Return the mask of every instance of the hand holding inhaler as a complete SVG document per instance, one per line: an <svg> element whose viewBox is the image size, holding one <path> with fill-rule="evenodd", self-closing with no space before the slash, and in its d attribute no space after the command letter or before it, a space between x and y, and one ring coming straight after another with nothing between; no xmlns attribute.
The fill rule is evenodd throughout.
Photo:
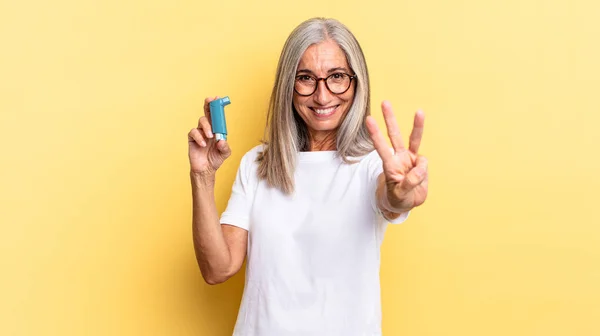
<svg viewBox="0 0 600 336"><path fill-rule="evenodd" d="M197 128L193 128L188 135L189 150L188 151L191 173L205 175L214 176L217 170L230 155L231 151L226 140L227 136L227 132L224 111L224 107L231 103L229 97L220 98L217 97L213 98L206 98L204 106L204 116L199 119Z"/></svg>

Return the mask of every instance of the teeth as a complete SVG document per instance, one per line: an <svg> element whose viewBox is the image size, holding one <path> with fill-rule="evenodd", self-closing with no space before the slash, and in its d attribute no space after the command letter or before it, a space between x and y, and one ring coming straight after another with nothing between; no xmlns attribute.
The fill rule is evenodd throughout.
<svg viewBox="0 0 600 336"><path fill-rule="evenodd" d="M314 111L318 114L327 114L332 112L336 107L330 107L332 108L322 109L316 109L315 107Z"/></svg>

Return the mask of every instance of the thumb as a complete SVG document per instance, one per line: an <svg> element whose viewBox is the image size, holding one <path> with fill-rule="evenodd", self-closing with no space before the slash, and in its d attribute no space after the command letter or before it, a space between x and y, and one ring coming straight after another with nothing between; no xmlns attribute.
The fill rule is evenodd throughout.
<svg viewBox="0 0 600 336"><path fill-rule="evenodd" d="M418 165L409 171L404 180L402 181L401 188L403 191L407 192L413 189L417 186L424 182L427 177L427 163L425 162Z"/></svg>
<svg viewBox="0 0 600 336"><path fill-rule="evenodd" d="M226 140L219 140L216 145L217 148L221 154L224 159L228 158L231 154L231 150Z"/></svg>

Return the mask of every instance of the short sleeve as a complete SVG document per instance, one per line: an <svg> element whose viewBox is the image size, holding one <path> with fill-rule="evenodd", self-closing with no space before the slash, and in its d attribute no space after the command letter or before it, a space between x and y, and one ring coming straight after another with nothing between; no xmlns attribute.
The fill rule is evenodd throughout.
<svg viewBox="0 0 600 336"><path fill-rule="evenodd" d="M254 149L244 155L241 160L226 209L222 214L220 220L220 224L228 224L250 231L250 213L254 195L254 191L257 181L256 170L255 166L256 150Z"/></svg>
<svg viewBox="0 0 600 336"><path fill-rule="evenodd" d="M374 150L366 156L363 160L366 160L365 164L367 169L367 174L369 195L371 202L372 207L375 212L380 216L382 220L391 224L400 224L404 222L408 217L410 212L406 212L402 214L398 217L391 220L387 219L378 207L376 198L377 180L379 176L383 171L382 161L379 155L376 150Z"/></svg>

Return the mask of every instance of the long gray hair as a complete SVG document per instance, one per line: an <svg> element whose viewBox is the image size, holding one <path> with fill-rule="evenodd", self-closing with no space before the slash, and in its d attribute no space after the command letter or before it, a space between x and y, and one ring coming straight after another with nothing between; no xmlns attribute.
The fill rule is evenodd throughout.
<svg viewBox="0 0 600 336"><path fill-rule="evenodd" d="M264 140L264 149L257 159L259 163L258 172L259 179L265 179L268 185L279 189L288 195L294 192L294 175L297 153L308 149L309 141L307 126L295 110L293 106L294 83L297 69L300 59L309 46L328 40L334 40L344 52L350 67L357 77L354 99L350 109L341 123L336 134L337 155L347 163L354 163L353 157L359 157L368 153L374 148L365 123L366 116L370 114L370 93L368 72L363 52L357 40L347 27L335 19L313 18L300 24L289 36L283 48L278 64L275 81L270 101Z"/></svg>

